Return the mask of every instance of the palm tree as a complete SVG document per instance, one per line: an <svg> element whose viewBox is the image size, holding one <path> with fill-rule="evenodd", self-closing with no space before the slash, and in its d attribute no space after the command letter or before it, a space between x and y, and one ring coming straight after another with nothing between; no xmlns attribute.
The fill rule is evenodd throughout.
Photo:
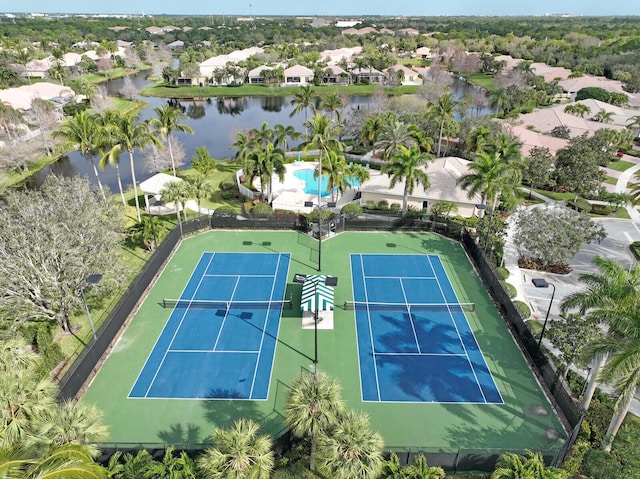
<svg viewBox="0 0 640 479"><path fill-rule="evenodd" d="M141 221L135 223L127 228L127 232L136 244L142 244L146 250L152 252L157 246L157 233L160 229L159 221L157 216L151 214L142 216Z"/></svg>
<svg viewBox="0 0 640 479"><path fill-rule="evenodd" d="M38 357L24 341L16 339L5 339L0 344L0 405L0 449L11 448L25 441L26 438L33 435L33 419L47 413L55 404L55 397L56 387L48 376L42 377L39 373Z"/></svg>
<svg viewBox="0 0 640 479"><path fill-rule="evenodd" d="M317 94L310 85L302 87L294 93L291 104L295 106L293 111L289 115L290 118L302 111L305 113L305 124L307 120L308 109L310 109L315 116L315 102L318 98Z"/></svg>
<svg viewBox="0 0 640 479"><path fill-rule="evenodd" d="M383 150L382 158L388 161L391 158L398 153L400 146L408 148L415 146L416 142L413 132L407 124L398 120L391 120L385 124L379 136L378 140L374 146L376 150Z"/></svg>
<svg viewBox="0 0 640 479"><path fill-rule="evenodd" d="M572 310L576 310L583 315L586 315L586 319L595 323L608 324L610 320L618 321L619 314L637 306L640 301L640 264L628 270L614 260L597 256L592 260L598 271L594 273L584 273L579 276L579 280L586 285L586 289L567 295L561 304L560 309L563 314ZM607 350L599 350L590 352L590 358L595 364L582 400L582 409L588 409L603 367L608 355Z"/></svg>
<svg viewBox="0 0 640 479"><path fill-rule="evenodd" d="M188 178L188 181L191 187L192 192L196 199L198 207L198 213L201 217L201 200L211 194L214 190L213 186L208 182L206 175L198 171L196 174Z"/></svg>
<svg viewBox="0 0 640 479"><path fill-rule="evenodd" d="M274 127L274 137L275 141L274 145L278 147L282 145L283 149L285 152L289 151L289 145L286 138L290 138L291 140L295 140L300 137L300 133L296 131L294 127L290 125L285 126L281 124L276 124Z"/></svg>
<svg viewBox="0 0 640 479"><path fill-rule="evenodd" d="M613 112L604 110L605 109L600 109L596 114L593 119L595 121L603 123L613 123Z"/></svg>
<svg viewBox="0 0 640 479"><path fill-rule="evenodd" d="M430 105L429 111L430 115L438 121L439 125L439 141L436 156L440 157L443 135L445 130L445 126L453 121L456 108L456 102L449 91L441 96L436 104Z"/></svg>
<svg viewBox="0 0 640 479"><path fill-rule="evenodd" d="M259 435L259 428L258 424L249 419L242 418L236 421L231 429L215 428L212 435L214 446L206 449L204 453L197 459L197 466L205 479L260 479L269 477L274 465L274 459L271 442L267 435Z"/></svg>
<svg viewBox="0 0 640 479"><path fill-rule="evenodd" d="M383 130L384 126L384 120L380 115L376 115L367 119L362 129L361 135L361 139L369 145L374 145L378 140L379 136Z"/></svg>
<svg viewBox="0 0 640 479"><path fill-rule="evenodd" d="M591 110L588 106L581 103L576 103L568 105L564 108L564 112L570 114L577 116L581 118L585 118L583 117L591 112Z"/></svg>
<svg viewBox="0 0 640 479"><path fill-rule="evenodd" d="M173 202L175 207L175 211L179 226L181 235L183 234L182 227L182 223L180 215L180 210L183 210L184 219L186 220L186 215L185 206L186 202L191 196L191 189L189 183L182 181L173 181L166 184L161 191L160 194L164 201L168 203Z"/></svg>
<svg viewBox="0 0 640 479"><path fill-rule="evenodd" d="M34 439L36 443L60 446L69 443L90 444L104 440L108 435L108 429L103 423L103 413L95 406L82 403L74 404L70 401L66 401L51 408L34 418Z"/></svg>
<svg viewBox="0 0 640 479"><path fill-rule="evenodd" d="M327 157L331 151L344 151L344 145L340 141L336 139L340 131L341 127L335 124L335 122L324 115L314 115L311 119L305 122L305 127L308 131L307 136L308 140L304 149L306 153L311 148L319 150L318 166L316 174L321 174L324 168L323 157Z"/></svg>
<svg viewBox="0 0 640 479"><path fill-rule="evenodd" d="M284 165L284 152L269 142L264 149L258 148L254 149L250 156L249 170L251 178L258 176L261 182L261 193L264 193L264 186L268 185L267 197L270 204L272 200L272 189L273 175L276 174L280 181L284 181L284 176L286 171Z"/></svg>
<svg viewBox="0 0 640 479"><path fill-rule="evenodd" d="M6 449L0 450L0 475L7 478L40 479L44 478L59 479L103 479L107 477L107 470L94 462L94 458L98 456L99 452L96 448L85 445L71 443L66 445L52 447L43 454L36 448L26 449L22 448Z"/></svg>
<svg viewBox="0 0 640 479"><path fill-rule="evenodd" d="M521 152L522 142L516 137L510 136L500 131L495 137L484 146L484 151L490 154L496 154L500 156L504 162L517 163L523 160Z"/></svg>
<svg viewBox="0 0 640 479"><path fill-rule="evenodd" d="M392 157L390 161L382 167L381 171L390 176L390 187L392 188L399 182L404 182L402 216L406 216L408 201L408 195L413 193L414 189L417 185L422 185L425 190L430 186L429 179L423 168L434 158L430 155L422 152L415 146L410 148L400 145L398 153Z"/></svg>
<svg viewBox="0 0 640 479"><path fill-rule="evenodd" d="M344 102L342 98L336 93L332 92L322 98L318 107L332 116L335 112L336 117L335 119L337 123L341 123L342 119L341 110L344 106Z"/></svg>
<svg viewBox="0 0 640 479"><path fill-rule="evenodd" d="M405 472L407 479L442 479L446 477L446 473L442 467L428 466L425 456L420 454L415 457L413 465L407 466L403 472Z"/></svg>
<svg viewBox="0 0 640 479"><path fill-rule="evenodd" d="M275 136L275 132L269 128L268 122L262 122L260 129L254 128L249 131L249 135L255 145L261 148L266 148L268 144L272 143Z"/></svg>
<svg viewBox="0 0 640 479"><path fill-rule="evenodd" d="M325 161L322 168L322 175L327 177L327 191L331 192L331 196L332 202L334 202L336 190L342 194L345 190L349 188L349 184L346 179L349 174L348 167L344 155L337 151L330 151L325 158ZM316 175L319 173L316 169Z"/></svg>
<svg viewBox="0 0 640 479"><path fill-rule="evenodd" d="M490 142L493 141L493 135L491 131L483 126L479 126L473 130L467 138L465 146L465 151L470 152L477 153L481 151L485 151L485 149Z"/></svg>
<svg viewBox="0 0 640 479"><path fill-rule="evenodd" d="M320 436L335 425L344 410L344 406L341 396L341 390L339 382L320 372L314 374L304 373L295 380L289 390L289 395L285 411L285 421L294 435L301 437L307 436L310 440L311 445L310 460L310 470L315 470L315 460L317 443Z"/></svg>
<svg viewBox="0 0 640 479"><path fill-rule="evenodd" d="M502 455L496 464L496 468L492 474L490 479L567 479L566 473L559 469L551 467L545 467L543 459L540 453L535 453L531 451L527 451L523 457L515 453L509 452Z"/></svg>
<svg viewBox="0 0 640 479"><path fill-rule="evenodd" d="M506 112L510 107L510 98L505 88L498 88L489 93L489 103L490 107L494 109L497 116L500 111Z"/></svg>
<svg viewBox="0 0 640 479"><path fill-rule="evenodd" d="M346 479L355 479L375 477L380 473L383 463L383 440L380 434L371 431L368 416L362 412L349 411L341 417L339 421L329 434L320 437L318 448L318 454L321 464L332 473L333 477L338 477Z"/></svg>
<svg viewBox="0 0 640 479"><path fill-rule="evenodd" d="M76 150L89 159L100 191L104 200L106 201L106 197L94 159L97 150L100 145L104 141L101 137L100 118L88 110L84 110L76 113L73 117L65 119L59 127L58 130L53 132L54 138L63 138L63 148Z"/></svg>
<svg viewBox="0 0 640 479"><path fill-rule="evenodd" d="M236 141L230 146L238 151L234 157L236 160L240 161L246 174L247 164L249 155L253 147L252 138L248 134L240 132L236 134Z"/></svg>
<svg viewBox="0 0 640 479"><path fill-rule="evenodd" d="M135 148L142 148L149 144L154 143L159 146L161 143L156 137L152 135L147 124L137 121L137 114L116 114L111 124L107 126L108 130L111 134L111 147L103 157L103 162L107 161L112 164L116 163L120 155L125 151L129 153L130 164L136 209L137 220L141 221L137 182L135 174L135 166L133 153Z"/></svg>
<svg viewBox="0 0 640 479"><path fill-rule="evenodd" d="M193 134L194 130L188 125L179 123L180 120L187 119L180 109L168 105L157 107L153 110L158 117L149 120L150 125L157 129L161 136L167 139L167 143L169 147L169 152L174 176L177 176L175 162L170 139L174 131L183 132Z"/></svg>

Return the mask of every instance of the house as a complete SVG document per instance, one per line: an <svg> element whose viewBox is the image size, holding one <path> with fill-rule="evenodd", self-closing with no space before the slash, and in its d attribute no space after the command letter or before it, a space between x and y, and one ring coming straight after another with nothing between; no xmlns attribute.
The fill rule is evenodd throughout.
<svg viewBox="0 0 640 479"><path fill-rule="evenodd" d="M341 31L342 35L348 35L361 36L374 33L379 33L377 32L379 31L372 27L364 27L360 29L351 28Z"/></svg>
<svg viewBox="0 0 640 479"><path fill-rule="evenodd" d="M336 65L330 65L323 69L321 81L322 84L339 85L346 85L350 84L351 80L349 73L340 67Z"/></svg>
<svg viewBox="0 0 640 479"><path fill-rule="evenodd" d="M432 57L432 52L430 48L428 47L421 47L416 49L415 53L417 57L430 60Z"/></svg>
<svg viewBox="0 0 640 479"><path fill-rule="evenodd" d="M259 84L280 83L279 74L277 71L279 67L275 67L264 65L262 65L249 71L248 76L248 82L251 84Z"/></svg>
<svg viewBox="0 0 640 479"><path fill-rule="evenodd" d="M375 69L371 68L358 68L351 71L351 73L354 83L359 83L366 82L370 83L381 84L385 83L387 78L385 74Z"/></svg>
<svg viewBox="0 0 640 479"><path fill-rule="evenodd" d="M394 31L387 28L383 28L378 32L381 34L383 34L395 36L395 32Z"/></svg>
<svg viewBox="0 0 640 479"><path fill-rule="evenodd" d="M412 28L404 28L399 30L399 33L408 36L417 36L421 33L417 30Z"/></svg>
<svg viewBox="0 0 640 479"><path fill-rule="evenodd" d="M252 47L241 50L237 50L225 55L220 55L212 57L204 61L199 64L199 77L200 81L207 81L212 78L218 72L224 71L229 64L234 64L245 60L254 55L265 52L262 48L256 47ZM219 82L214 80L214 84L225 85L225 84L243 82L243 73L239 70L234 74L228 74Z"/></svg>
<svg viewBox="0 0 640 479"><path fill-rule="evenodd" d="M311 84L313 80L314 76L314 72L310 69L306 67L299 65L294 65L284 70L284 81L281 86L303 86Z"/></svg>
<svg viewBox="0 0 640 479"><path fill-rule="evenodd" d="M351 62L353 57L361 54L363 50L361 46L348 48L348 47L331 50L325 50L320 53L320 58L325 61L329 65L335 65L342 61Z"/></svg>
<svg viewBox="0 0 640 479"><path fill-rule="evenodd" d="M170 43L166 45L169 50L172 51L184 51L185 47L185 43L184 42L180 40L176 40L176 41Z"/></svg>
<svg viewBox="0 0 640 479"><path fill-rule="evenodd" d="M335 27L340 28L352 28L360 24L362 22L358 21L336 21L335 26Z"/></svg>
<svg viewBox="0 0 640 479"><path fill-rule="evenodd" d="M18 65L16 69L20 76L27 78L44 78L47 76L47 72L55 65L53 57L46 57L48 58L30 60L26 65Z"/></svg>
<svg viewBox="0 0 640 479"><path fill-rule="evenodd" d="M429 210L435 202L441 200L454 202L458 209L458 214L465 217L470 217L477 212L476 205L482 203L480 194L473 195L469 198L468 193L456 184L457 180L463 175L469 172L468 167L469 161L455 157L443 157L431 162L424 170L430 181L430 186L425 190L420 184L414 188L413 193L408 196L408 207L420 210ZM389 175L372 172L371 179L362 184L360 189L361 195L360 204L364 206L369 200L377 204L380 200L385 200L390 204L394 203L403 204L405 183L400 181L391 189Z"/></svg>
<svg viewBox="0 0 640 479"><path fill-rule="evenodd" d="M68 52L63 55L62 61L65 67L72 67L76 65L82 61L82 54L72 52Z"/></svg>
<svg viewBox="0 0 640 479"><path fill-rule="evenodd" d="M396 84L407 85L423 85L423 80L419 73L412 69L400 64L397 64L383 71L389 80L393 78Z"/></svg>
<svg viewBox="0 0 640 479"><path fill-rule="evenodd" d="M562 149L568 145L568 140L547 135L538 132L527 128L521 125L509 127L509 132L518 138L522 142L521 153L525 158L529 156L532 148L548 148L551 154L555 156L558 150Z"/></svg>
<svg viewBox="0 0 640 479"><path fill-rule="evenodd" d="M71 102L75 94L71 88L57 84L48 82L40 82L29 85L24 85L20 87L0 90L0 102L18 110L27 111L31 109L31 104L34 99L39 98L45 100L51 100L61 98Z"/></svg>
<svg viewBox="0 0 640 479"><path fill-rule="evenodd" d="M553 67L548 65L544 63L535 62L530 65L530 69L533 71L536 76L540 76L544 78L545 82L549 83L555 80L567 80L572 73L572 71L566 68L558 67Z"/></svg>

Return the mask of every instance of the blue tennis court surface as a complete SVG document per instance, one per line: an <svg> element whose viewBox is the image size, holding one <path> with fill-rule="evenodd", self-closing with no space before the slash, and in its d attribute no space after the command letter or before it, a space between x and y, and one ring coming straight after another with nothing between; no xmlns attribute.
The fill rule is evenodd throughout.
<svg viewBox="0 0 640 479"><path fill-rule="evenodd" d="M351 254L351 264L362 394L363 401L462 403L503 403L502 399L440 259L438 255L395 255Z"/></svg>
<svg viewBox="0 0 640 479"><path fill-rule="evenodd" d="M132 398L220 399L226 398L249 399L267 399L278 331L286 285L290 255L275 253L204 253L179 299L199 302L197 307L182 307L174 309L128 396ZM229 305L201 307L207 301L229 302Z"/></svg>

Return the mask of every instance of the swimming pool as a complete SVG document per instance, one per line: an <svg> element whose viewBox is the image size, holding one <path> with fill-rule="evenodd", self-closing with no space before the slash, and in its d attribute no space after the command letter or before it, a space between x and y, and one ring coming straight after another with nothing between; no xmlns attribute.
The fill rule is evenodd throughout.
<svg viewBox="0 0 640 479"><path fill-rule="evenodd" d="M314 169L305 169L301 170L296 170L293 174L295 177L305 182L304 192L307 194L316 195L318 194L318 179L314 177ZM331 192L327 190L328 180L328 176L322 176L321 187L321 197L329 196ZM361 186L357 178L346 177L347 183L353 187Z"/></svg>

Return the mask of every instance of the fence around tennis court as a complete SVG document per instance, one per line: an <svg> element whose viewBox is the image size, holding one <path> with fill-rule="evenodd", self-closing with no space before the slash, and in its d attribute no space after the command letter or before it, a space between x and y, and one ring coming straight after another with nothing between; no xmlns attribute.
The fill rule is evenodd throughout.
<svg viewBox="0 0 640 479"><path fill-rule="evenodd" d="M481 278L532 368L538 377L564 425L572 433L560 451L541 451L547 463L560 464L576 437L583 415L562 382L554 365L537 347L537 342L526 325L498 277L474 239L462 224L453 221L439 222L421 218L402 218L394 216L367 216L355 218L341 217L333 219L331 224L336 232L347 230L382 230L433 231L461 241L467 253L475 265ZM123 325L133 312L160 270L181 240L179 229L175 227L159 246L144 268L97 331L97 340L89 344L60 381L59 399L77 398L83 386L94 372ZM491 471L502 451L461 449L444 452L426 448L411 447L396 450L403 464L411 461L416 454L424 453L429 465L440 465L450 471L466 471L470 470ZM198 218L183 223L183 234L189 234L206 229L283 229L307 231L306 217L293 213L264 218L241 218L225 215ZM277 442L284 452L290 442L281 438ZM167 444L146 445L155 450L167 448ZM113 451L114 445L104 445ZM135 445L121 445L126 449Z"/></svg>

